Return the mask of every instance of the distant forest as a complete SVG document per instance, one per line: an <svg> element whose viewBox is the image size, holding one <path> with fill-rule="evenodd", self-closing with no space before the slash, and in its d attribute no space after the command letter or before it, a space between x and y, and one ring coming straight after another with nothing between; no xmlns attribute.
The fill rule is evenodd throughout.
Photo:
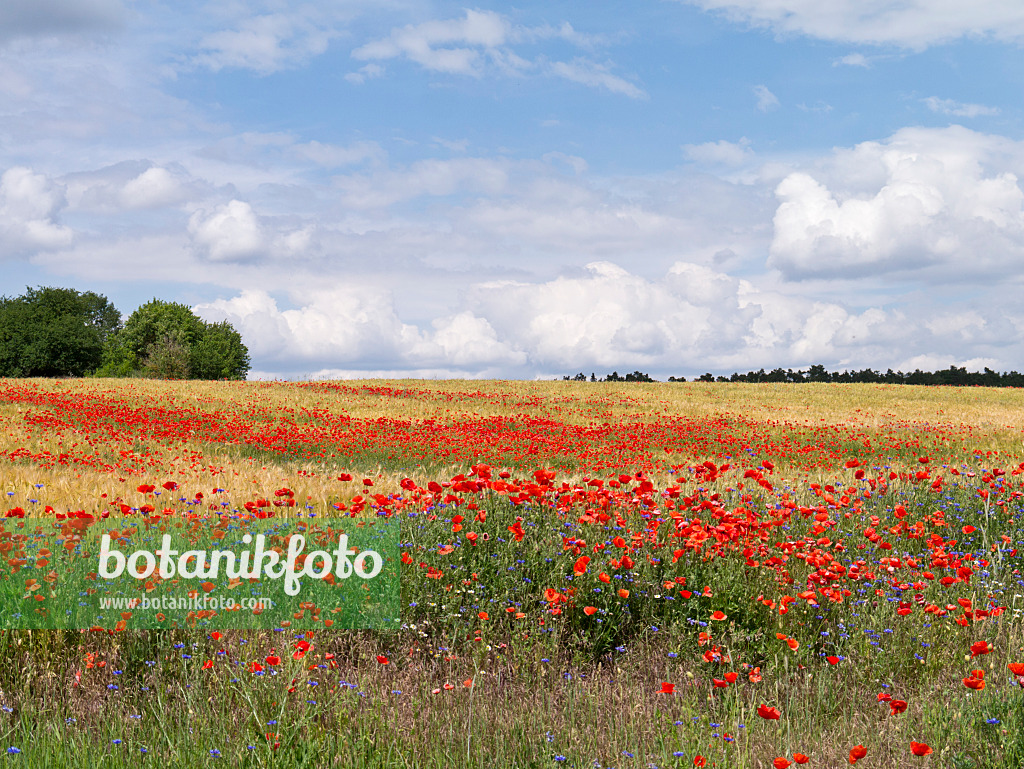
<svg viewBox="0 0 1024 769"><path fill-rule="evenodd" d="M734 373L728 376L706 373L693 380L703 382L793 383L821 382L826 383L867 383L945 386L1024 387L1024 375L1015 371L1000 373L986 367L982 372L969 372L965 368L952 366L946 370L931 372L917 370L907 373L890 369L883 373L868 369L854 371L830 372L822 365L814 365L805 370L798 370L777 368L767 372L763 369L742 374ZM563 381L620 382L657 382L645 373L637 371L621 377L616 371L600 379L593 373L588 377L582 372L574 376L564 376ZM685 382L687 378L670 376L668 382Z"/></svg>

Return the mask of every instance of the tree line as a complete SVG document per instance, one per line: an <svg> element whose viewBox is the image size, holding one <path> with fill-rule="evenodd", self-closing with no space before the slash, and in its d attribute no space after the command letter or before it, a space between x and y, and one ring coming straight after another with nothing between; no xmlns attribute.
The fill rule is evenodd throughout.
<svg viewBox="0 0 1024 769"><path fill-rule="evenodd" d="M138 308L123 323L121 314L105 296L63 288L39 287L17 297L0 297L0 377L72 377L95 376L120 377L137 376L167 379L244 379L250 368L249 352L240 335L228 322L210 323L201 319L186 305L154 299Z"/></svg>
<svg viewBox="0 0 1024 769"><path fill-rule="evenodd" d="M655 382L648 374L637 371L621 376L615 371L614 371L601 379L597 378L595 373L591 372L589 381L594 382ZM571 377L569 375L563 376L563 381L588 381L587 377L582 371L576 375ZM685 381L685 379L677 380L670 378L674 381Z"/></svg>
<svg viewBox="0 0 1024 769"><path fill-rule="evenodd" d="M912 372L894 371L890 368L884 373L869 369L857 370L829 371L822 365L814 365L805 370L798 370L777 368L767 372L763 369L742 374L734 373L729 376L715 376L706 372L695 381L713 382L788 383L822 382L827 383L869 383L944 386L1024 387L1024 374L1014 371L1000 373L986 367L980 372L972 372L963 367L951 366L947 369L932 372L916 369ZM670 381L686 381L681 378L669 377Z"/></svg>
<svg viewBox="0 0 1024 769"><path fill-rule="evenodd" d="M1016 371L999 373L986 367L982 372L971 372L962 367L951 366L946 370L931 372L918 369L908 373L888 369L884 374L870 369L856 370L830 371L818 363L805 370L798 370L777 368L767 372L763 369L742 373L734 373L728 376L706 373L693 380L701 382L784 383L868 383L946 386L1024 387L1024 375ZM614 372L601 379L590 373L589 382L656 382L648 374L636 371L623 377ZM574 376L563 376L563 381L588 381L588 377L581 372ZM686 377L669 376L667 382L687 382Z"/></svg>

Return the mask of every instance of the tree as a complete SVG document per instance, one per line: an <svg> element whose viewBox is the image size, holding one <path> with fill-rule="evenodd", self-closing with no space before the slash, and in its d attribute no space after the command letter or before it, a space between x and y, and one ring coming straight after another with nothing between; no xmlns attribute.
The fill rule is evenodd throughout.
<svg viewBox="0 0 1024 769"><path fill-rule="evenodd" d="M0 376L15 377L45 376L83 376L96 370L102 362L104 346L120 329L120 314L105 296L63 288L43 287L36 289L28 288L24 297L0 298Z"/></svg>
<svg viewBox="0 0 1024 769"><path fill-rule="evenodd" d="M239 334L227 321L208 323L197 317L187 305L154 299L140 307L127 319L122 330L107 346L100 374L107 376L129 376L134 374L154 378L179 379L244 379L250 368L249 353Z"/></svg>
<svg viewBox="0 0 1024 769"><path fill-rule="evenodd" d="M251 366L250 358L247 347L243 343L240 333L225 320L218 323L206 323L202 336L192 349L190 360L193 378L202 379L230 379L237 380L245 378Z"/></svg>

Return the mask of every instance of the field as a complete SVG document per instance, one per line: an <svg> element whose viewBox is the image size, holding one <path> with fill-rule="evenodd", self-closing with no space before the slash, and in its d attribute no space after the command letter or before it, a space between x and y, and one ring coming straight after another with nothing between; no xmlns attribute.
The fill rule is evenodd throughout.
<svg viewBox="0 0 1024 769"><path fill-rule="evenodd" d="M563 382L441 382L181 383L138 380L0 380L0 477L6 514L0 573L41 567L19 544L18 532L87 517L158 521L254 515L398 519L402 629L395 631L292 630L10 630L0 634L0 749L8 763L36 766L613 767L954 767L1024 767L1024 531L1024 398L1018 390L867 385L620 384Z"/></svg>

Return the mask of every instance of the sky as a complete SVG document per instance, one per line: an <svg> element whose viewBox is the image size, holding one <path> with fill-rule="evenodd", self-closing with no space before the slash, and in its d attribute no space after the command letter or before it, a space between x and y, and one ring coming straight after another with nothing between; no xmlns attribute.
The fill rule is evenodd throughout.
<svg viewBox="0 0 1024 769"><path fill-rule="evenodd" d="M6 0L0 6L0 294L17 297L29 286L59 286L105 294L126 316L152 298L189 304L202 319L232 322L251 351L251 378L544 378L640 370L658 378L821 364L832 370L1024 369L1024 67L1024 9L1019 0L604 0L466 4L421 0Z"/></svg>

